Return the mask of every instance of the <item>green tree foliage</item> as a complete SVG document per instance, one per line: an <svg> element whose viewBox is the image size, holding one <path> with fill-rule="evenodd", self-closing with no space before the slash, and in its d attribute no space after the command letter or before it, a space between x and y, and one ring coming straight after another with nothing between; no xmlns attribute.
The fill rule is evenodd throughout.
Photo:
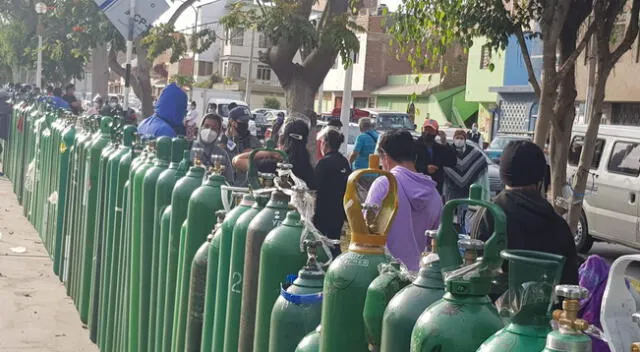
<svg viewBox="0 0 640 352"><path fill-rule="evenodd" d="M316 2L312 0L295 1L291 0L277 0L266 4L259 0L256 5L240 2L230 5L228 14L221 21L226 28L241 28L258 31L267 37L273 45L260 53L259 60L270 66L278 78L284 90L288 109L294 112L302 112L313 107L313 100L318 89L339 54L345 67L353 63L352 53L359 50L359 42L356 33L364 30L351 19L351 15L357 11L357 4L341 0L329 0L322 12L312 15L312 7ZM294 62L294 58L299 54L302 63Z"/></svg>
<svg viewBox="0 0 640 352"><path fill-rule="evenodd" d="M188 75L174 74L176 75L171 76L169 80L169 82L175 82L178 86L191 88L194 84L194 80L192 76Z"/></svg>
<svg viewBox="0 0 640 352"><path fill-rule="evenodd" d="M263 107L266 108L271 109L278 110L281 108L281 104L279 100L277 98L273 97L265 97L263 103Z"/></svg>

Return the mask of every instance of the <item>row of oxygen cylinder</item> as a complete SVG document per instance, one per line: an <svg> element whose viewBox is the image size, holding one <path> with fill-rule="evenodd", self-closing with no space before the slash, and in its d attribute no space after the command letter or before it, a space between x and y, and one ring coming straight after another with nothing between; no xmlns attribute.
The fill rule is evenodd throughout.
<svg viewBox="0 0 640 352"><path fill-rule="evenodd" d="M482 189L472 186L470 199L450 201L444 207L439 231L430 233L432 243L415 278L402 270L385 251L386 237L397 210L397 185L392 174L376 169L359 170L350 175L344 200L351 240L348 251L331 260L323 242L303 225L308 222L291 204L304 191L289 178L290 165L281 164L281 176L263 174L252 191L228 194L219 159L214 157L212 169L203 168L183 137L142 142L136 135L134 126L122 126L116 118L87 116L78 118L21 101L15 105L5 167L26 214L39 233L54 262L54 270L65 285L91 335L102 351L254 351L258 352L317 351L561 351L568 345L581 352L590 349L590 339L580 332L586 325L576 317L576 302L586 294L583 288L556 286L565 258L540 252L506 250L505 214L496 205L480 200ZM486 207L492 215L494 232L486 243L468 239L460 240L453 222L455 209L461 205ZM389 191L380 205L360 204L357 189L358 179L375 173L389 178ZM498 312L490 297L504 259L509 261L508 285L520 308ZM550 331L552 295L564 296L563 310L552 315L563 328Z"/></svg>

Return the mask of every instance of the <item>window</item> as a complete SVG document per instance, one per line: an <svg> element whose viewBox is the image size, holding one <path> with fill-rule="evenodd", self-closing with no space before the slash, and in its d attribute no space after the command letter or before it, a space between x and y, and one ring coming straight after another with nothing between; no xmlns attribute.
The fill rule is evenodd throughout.
<svg viewBox="0 0 640 352"><path fill-rule="evenodd" d="M488 44L482 46L481 51L480 69L489 69L490 63L491 65L492 53L491 48Z"/></svg>
<svg viewBox="0 0 640 352"><path fill-rule="evenodd" d="M197 65L198 76L208 76L212 75L213 71L213 62L199 61L198 60Z"/></svg>
<svg viewBox="0 0 640 352"><path fill-rule="evenodd" d="M224 62L223 65L223 74L225 77L234 78L238 78L240 77L241 69L241 65L240 63L232 62Z"/></svg>
<svg viewBox="0 0 640 352"><path fill-rule="evenodd" d="M269 66L265 65L258 65L257 68L257 78L258 80L269 81L271 80L271 70Z"/></svg>
<svg viewBox="0 0 640 352"><path fill-rule="evenodd" d="M227 37L224 45L243 46L244 42L243 40L244 38L244 30L241 28L232 28L234 29L229 29L227 32Z"/></svg>
<svg viewBox="0 0 640 352"><path fill-rule="evenodd" d="M637 177L640 173L640 144L628 142L616 142L613 147L613 148L608 165L608 170L612 172Z"/></svg>
<svg viewBox="0 0 640 352"><path fill-rule="evenodd" d="M570 145L569 150L568 162L570 165L577 166L579 162L582 149L584 142L584 136L574 136ZM603 151L605 143L604 139L597 139L594 151L594 154L591 165L590 169L597 169L599 166Z"/></svg>
<svg viewBox="0 0 640 352"><path fill-rule="evenodd" d="M265 35L261 33L259 34L258 47L261 48L268 48L272 46L271 40Z"/></svg>

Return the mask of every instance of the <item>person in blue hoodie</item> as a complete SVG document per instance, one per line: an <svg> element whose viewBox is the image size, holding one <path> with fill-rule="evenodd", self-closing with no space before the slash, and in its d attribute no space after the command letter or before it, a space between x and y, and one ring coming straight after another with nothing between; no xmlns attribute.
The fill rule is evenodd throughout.
<svg viewBox="0 0 640 352"><path fill-rule="evenodd" d="M183 120L186 113L188 99L186 93L178 86L174 82L164 88L155 106L155 113L151 116L143 120L138 127L138 132L144 136L153 137L157 138L163 136L174 137L185 134L185 129L183 124Z"/></svg>

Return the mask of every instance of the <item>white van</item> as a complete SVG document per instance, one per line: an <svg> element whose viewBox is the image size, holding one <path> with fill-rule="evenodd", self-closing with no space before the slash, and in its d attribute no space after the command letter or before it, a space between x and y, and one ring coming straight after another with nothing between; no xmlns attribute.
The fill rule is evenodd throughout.
<svg viewBox="0 0 640 352"><path fill-rule="evenodd" d="M576 245L579 251L584 253L588 252L594 241L603 241L621 244L640 250L640 177L640 127L602 125L600 127L583 204L583 210L575 237ZM569 178L576 173L587 125L578 125L573 128L569 151L567 174Z"/></svg>

